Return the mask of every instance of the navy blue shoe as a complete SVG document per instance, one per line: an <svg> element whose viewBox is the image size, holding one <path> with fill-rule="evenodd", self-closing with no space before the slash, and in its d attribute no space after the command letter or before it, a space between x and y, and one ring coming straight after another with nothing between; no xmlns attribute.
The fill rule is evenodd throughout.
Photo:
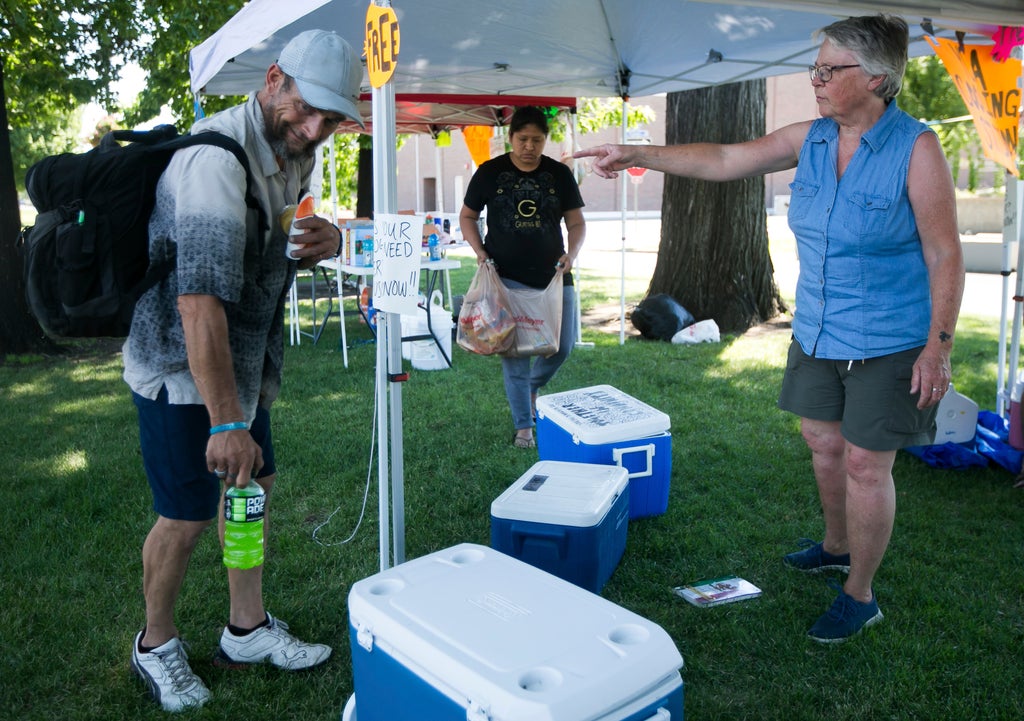
<svg viewBox="0 0 1024 721"><path fill-rule="evenodd" d="M862 630L883 620L883 615L878 606L877 599L873 594L870 602L861 603L841 590L829 610L818 619L808 632L808 638L821 643L841 643L861 632Z"/></svg>
<svg viewBox="0 0 1024 721"><path fill-rule="evenodd" d="M832 571L849 572L850 558L849 554L834 555L823 550L822 543L816 543L809 539L801 539L800 544L804 550L791 553L783 556L783 563L787 566L806 573L818 573L824 571Z"/></svg>

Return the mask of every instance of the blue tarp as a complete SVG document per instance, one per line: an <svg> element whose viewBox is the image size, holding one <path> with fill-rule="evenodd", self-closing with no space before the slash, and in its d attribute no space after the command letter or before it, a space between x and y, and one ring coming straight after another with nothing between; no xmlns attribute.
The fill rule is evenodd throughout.
<svg viewBox="0 0 1024 721"><path fill-rule="evenodd" d="M1015 475L1021 472L1024 459L1024 451L1013 448L1007 443L1009 432L1008 421L992 411L980 411L974 440L962 443L947 443L935 445L909 447L904 449L929 465L938 468L964 469L972 467L984 467L993 462Z"/></svg>

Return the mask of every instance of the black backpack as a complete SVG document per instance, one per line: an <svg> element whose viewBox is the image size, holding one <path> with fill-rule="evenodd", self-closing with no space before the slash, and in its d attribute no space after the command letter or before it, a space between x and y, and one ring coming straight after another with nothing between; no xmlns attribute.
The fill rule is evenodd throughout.
<svg viewBox="0 0 1024 721"><path fill-rule="evenodd" d="M140 296L167 276L175 268L175 256L150 266L148 224L154 207L157 183L176 149L207 143L231 151L246 171L246 204L258 213L260 238L268 225L252 192L252 178L247 156L236 140L214 131L180 136L172 125L161 125L149 131L111 131L91 150L82 154L68 153L47 157L30 167L26 176L26 189L39 214L34 225L23 230L18 240L29 308L45 332L55 337L125 337L129 331L133 309Z"/></svg>

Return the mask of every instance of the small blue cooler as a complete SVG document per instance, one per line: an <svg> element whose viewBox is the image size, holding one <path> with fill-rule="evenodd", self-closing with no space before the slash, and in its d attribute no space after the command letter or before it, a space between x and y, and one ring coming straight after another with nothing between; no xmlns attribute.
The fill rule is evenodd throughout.
<svg viewBox="0 0 1024 721"><path fill-rule="evenodd" d="M669 635L656 624L597 595L485 546L463 544L408 561L353 584L348 599L354 697L343 712L356 721L640 721L683 719L682 658Z"/></svg>
<svg viewBox="0 0 1024 721"><path fill-rule="evenodd" d="M623 466L628 472L630 491L630 519L662 514L667 510L671 468L671 440L669 416L609 385L598 385L539 397L536 404L537 416L537 438L539 457L544 460L558 460Z"/></svg>
<svg viewBox="0 0 1024 721"><path fill-rule="evenodd" d="M540 460L491 504L491 547L598 594L614 571L625 550L629 517L629 484L626 469L616 466Z"/></svg>

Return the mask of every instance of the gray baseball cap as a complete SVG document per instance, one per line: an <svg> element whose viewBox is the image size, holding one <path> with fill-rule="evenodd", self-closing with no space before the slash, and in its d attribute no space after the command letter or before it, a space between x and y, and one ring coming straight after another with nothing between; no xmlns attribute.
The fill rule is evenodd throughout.
<svg viewBox="0 0 1024 721"><path fill-rule="evenodd" d="M346 40L335 33L323 30L310 30L299 34L285 46L280 55L277 64L284 72L293 78L304 101L314 108L340 113L365 128L357 108L363 71L359 57Z"/></svg>

